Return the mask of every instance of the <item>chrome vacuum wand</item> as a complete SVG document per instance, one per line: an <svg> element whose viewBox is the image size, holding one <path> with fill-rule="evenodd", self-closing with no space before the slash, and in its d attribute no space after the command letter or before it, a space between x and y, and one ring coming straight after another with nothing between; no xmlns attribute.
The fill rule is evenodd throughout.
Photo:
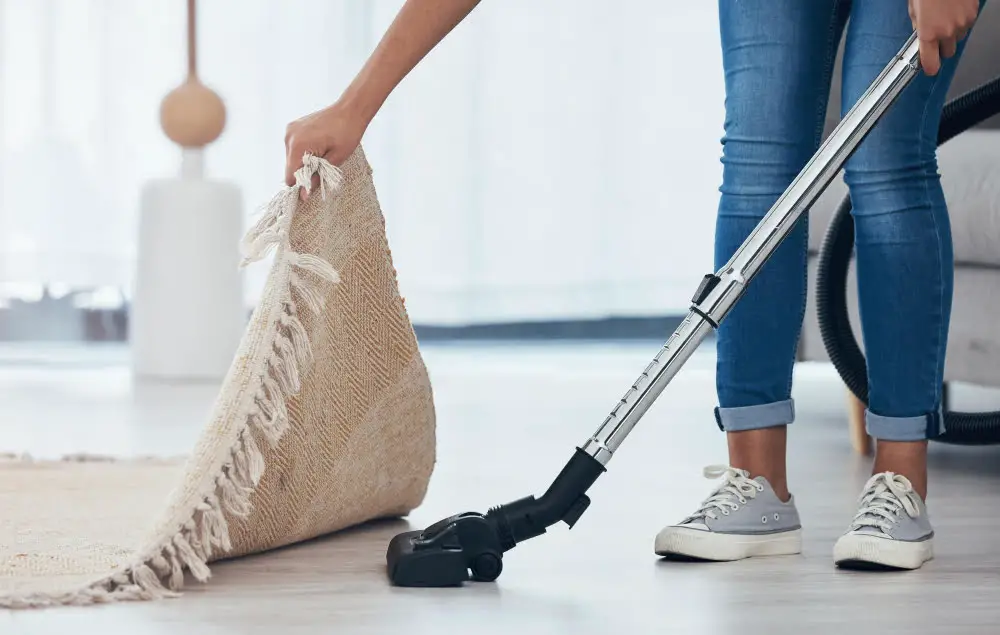
<svg viewBox="0 0 1000 635"><path fill-rule="evenodd" d="M584 452L605 465L648 409L709 332L710 328L717 328L742 295L747 286L806 210L816 201L863 139L919 71L919 44L914 33L905 46L882 72L835 129L725 266L716 273L706 275L695 293L688 315L599 428L582 446Z"/></svg>
<svg viewBox="0 0 1000 635"><path fill-rule="evenodd" d="M485 515L470 512L443 519L424 530L401 533L391 541L387 553L388 574L393 583L400 586L454 586L467 580L494 581L502 570L501 555L520 542L545 533L546 528L563 520L571 528L591 503L586 494L631 431L707 335L721 323L757 273L807 209L815 202L857 147L920 70L918 41L915 33L859 99L724 267L716 273L706 275L695 292L688 315L598 428L577 450L541 498L530 496L492 509Z"/></svg>

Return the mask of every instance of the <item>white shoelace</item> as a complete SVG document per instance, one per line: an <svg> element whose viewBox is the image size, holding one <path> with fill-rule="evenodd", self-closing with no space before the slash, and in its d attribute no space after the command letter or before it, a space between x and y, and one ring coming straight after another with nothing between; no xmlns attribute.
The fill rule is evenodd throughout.
<svg viewBox="0 0 1000 635"><path fill-rule="evenodd" d="M911 519L920 516L919 501L910 481L901 475L889 472L873 475L869 480L859 502L859 510L852 523L852 531L865 527L873 527L885 533L898 521L900 511L904 511Z"/></svg>
<svg viewBox="0 0 1000 635"><path fill-rule="evenodd" d="M763 485L749 478L749 474L745 471L736 469L723 465L715 465L704 468L704 476L709 479L723 478L722 484L706 499L695 513L687 519L685 523L692 522L706 518L717 519L720 512L725 516L738 509L740 504L746 504L748 498L753 498L764 489Z"/></svg>

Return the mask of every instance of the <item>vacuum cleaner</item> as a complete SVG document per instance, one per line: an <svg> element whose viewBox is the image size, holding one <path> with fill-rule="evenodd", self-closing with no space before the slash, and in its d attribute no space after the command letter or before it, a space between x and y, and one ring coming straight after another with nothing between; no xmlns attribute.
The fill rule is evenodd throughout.
<svg viewBox="0 0 1000 635"><path fill-rule="evenodd" d="M465 512L440 520L423 530L404 532L390 540L386 556L388 577L393 585L408 587L458 587L467 581L493 582L501 575L504 554L522 542L546 533L547 528L562 521L572 528L591 504L586 492L606 470L608 462L660 394L712 329L716 330L758 272L807 209L816 201L863 139L920 70L918 41L915 32L833 131L724 267L703 277L693 296L689 313L593 434L580 445L542 496L530 496L490 509L487 513Z"/></svg>

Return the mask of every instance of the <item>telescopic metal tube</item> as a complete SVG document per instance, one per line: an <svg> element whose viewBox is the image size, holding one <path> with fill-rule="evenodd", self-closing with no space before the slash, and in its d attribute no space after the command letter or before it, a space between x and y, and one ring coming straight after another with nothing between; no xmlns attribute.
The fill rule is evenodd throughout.
<svg viewBox="0 0 1000 635"><path fill-rule="evenodd" d="M805 211L816 201L861 142L919 71L919 43L915 32L851 109L724 267L715 274L706 276L695 295L689 314L613 409L599 428L580 448L603 465L607 464L633 428L711 330L719 325L742 295L746 287L792 229Z"/></svg>

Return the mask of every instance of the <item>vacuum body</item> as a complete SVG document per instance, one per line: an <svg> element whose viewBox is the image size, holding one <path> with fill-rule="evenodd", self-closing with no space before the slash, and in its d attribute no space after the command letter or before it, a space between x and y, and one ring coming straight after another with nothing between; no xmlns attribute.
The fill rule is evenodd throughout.
<svg viewBox="0 0 1000 635"><path fill-rule="evenodd" d="M833 131L728 262L715 273L706 275L695 291L688 314L592 435L578 447L542 497L529 496L489 510L486 514L470 512L446 518L421 531L403 532L392 539L386 554L389 581L398 586L444 587L461 585L464 581L493 581L502 573L502 555L522 541L544 534L548 527L563 521L571 528L591 503L586 493L605 470L612 457L661 393L709 333L718 326L742 296L746 288L809 207L816 201L857 147L920 70L918 41L915 32Z"/></svg>

